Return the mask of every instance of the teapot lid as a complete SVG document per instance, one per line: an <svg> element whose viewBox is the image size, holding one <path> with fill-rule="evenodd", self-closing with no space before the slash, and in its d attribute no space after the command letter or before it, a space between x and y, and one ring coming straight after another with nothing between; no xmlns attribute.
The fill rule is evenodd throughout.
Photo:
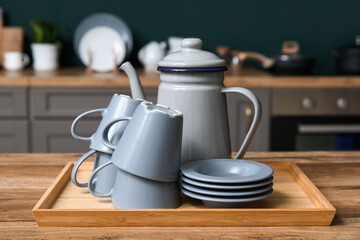
<svg viewBox="0 0 360 240"><path fill-rule="evenodd" d="M188 72L193 71L205 72L212 71L226 71L226 62L213 53L206 51L201 49L203 44L201 39L197 38L186 38L181 41L181 50L171 53L166 56L160 61L158 63L158 71L184 71Z"/></svg>

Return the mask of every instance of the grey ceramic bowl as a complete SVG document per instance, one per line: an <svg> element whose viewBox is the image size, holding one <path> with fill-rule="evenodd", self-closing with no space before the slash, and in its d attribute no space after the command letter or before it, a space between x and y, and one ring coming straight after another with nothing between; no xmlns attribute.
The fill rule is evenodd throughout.
<svg viewBox="0 0 360 240"><path fill-rule="evenodd" d="M206 188L197 187L186 183L185 182L181 182L181 187L182 187L187 190L191 191L195 193L218 197L232 197L249 196L259 194L267 191L271 189L273 185L273 183L260 187L240 190L217 190Z"/></svg>
<svg viewBox="0 0 360 240"><path fill-rule="evenodd" d="M181 181L182 181L195 186L213 189L228 190L235 190L253 188L259 187L272 183L274 179L272 175L270 178L265 179L261 181L252 182L241 184L243 183L235 184L221 184L204 182L195 180L182 175L181 176Z"/></svg>
<svg viewBox="0 0 360 240"><path fill-rule="evenodd" d="M181 191L186 195L192 198L202 200L205 206L213 208L239 208L244 207L250 202L257 201L265 198L271 195L273 191L273 189L271 189L263 193L255 195L243 197L216 197L199 194L189 191L181 187Z"/></svg>
<svg viewBox="0 0 360 240"><path fill-rule="evenodd" d="M181 173L185 176L192 179L200 181L215 183L247 183L256 181L260 181L268 178L273 175L273 169L269 166L265 164L253 161L246 160L232 159L209 159L205 160L201 160L189 163L181 167Z"/></svg>

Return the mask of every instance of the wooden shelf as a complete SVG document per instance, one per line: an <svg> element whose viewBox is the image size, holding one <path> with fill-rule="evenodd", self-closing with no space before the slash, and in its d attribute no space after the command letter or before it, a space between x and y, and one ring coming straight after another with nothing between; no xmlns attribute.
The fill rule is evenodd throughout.
<svg viewBox="0 0 360 240"><path fill-rule="evenodd" d="M129 87L129 83L124 73L86 73L85 68L66 68L48 73L37 73L30 69L26 69L21 72L12 72L0 71L0 87L86 87L92 88L97 87L109 88L116 87ZM237 72L229 71L225 73L225 86L236 86L258 88L318 88L322 87L327 88L331 88L340 87L345 88L360 87L360 76L274 76L259 69L243 69ZM156 72L149 73L139 69L138 72L143 86L149 88L153 87L156 88L160 83L160 74Z"/></svg>
<svg viewBox="0 0 360 240"><path fill-rule="evenodd" d="M21 72L12 72L0 71L0 86L5 87L83 87L103 87L107 88L116 87L129 87L129 83L127 78L124 73L87 73L85 68L66 68L51 72L38 73L30 69L27 69ZM138 72L144 87L156 87L160 84L159 73L146 73L140 69Z"/></svg>

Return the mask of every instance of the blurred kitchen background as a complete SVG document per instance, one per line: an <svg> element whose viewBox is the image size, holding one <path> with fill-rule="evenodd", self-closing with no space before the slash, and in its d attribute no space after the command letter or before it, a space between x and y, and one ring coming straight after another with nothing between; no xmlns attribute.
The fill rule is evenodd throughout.
<svg viewBox="0 0 360 240"><path fill-rule="evenodd" d="M75 28L81 20L93 13L102 12L112 13L118 16L128 24L134 36L134 51L129 60L137 63L137 51L151 40L164 41L170 36L196 36L203 39L205 49L214 51L217 45L227 45L234 49L260 52L269 55L278 55L283 40L296 40L300 43L302 54L316 56L315 72L319 74L333 74L335 62L329 51L353 43L355 35L360 34L358 7L360 7L360 1L352 0L344 2L335 0L323 1L291 1L281 0L277 1L251 0L238 1L232 0L226 1L204 0L192 1L188 0L176 1L157 0L153 1L136 0L130 1L108 0L97 1L93 0L81 1L59 0L40 0L22 1L2 0L1 4L5 12L5 24L11 26L23 26L25 31L25 51L30 53L29 41L30 30L29 21L35 19L42 19L57 23L61 27L60 36L63 46L61 53L61 66L83 66L75 54L72 41Z"/></svg>
<svg viewBox="0 0 360 240"><path fill-rule="evenodd" d="M351 150L360 149L360 88L356 83L360 81L360 51L355 44L356 35L360 35L360 2L355 0L343 1L332 0L324 1L264 1L251 0L237 1L191 0L173 1L158 0L154 1L135 0L131 1L109 0L96 1L44 0L21 1L17 0L2 0L0 6L3 11L3 27L21 27L24 31L23 51L30 56L30 65L16 73L0 68L0 152L84 152L88 147L88 142L81 142L73 140L70 134L70 126L73 119L81 113L88 110L106 106L113 93L130 94L126 77L120 73L86 73L86 67L78 57L73 43L75 29L82 20L92 14L104 12L116 15L128 25L133 36L133 48L127 59L137 67L141 76L141 80L147 83L145 91L149 99L156 102L156 97L159 74L142 72L143 65L138 61L138 51L150 41L167 42L170 36L187 37L200 37L204 43L204 49L215 53L218 46L226 46L230 49L226 55L229 60L229 65L234 64L232 54L234 50L241 52L255 52L270 56L280 55L283 41L295 41L299 43L301 55L316 58L310 76L300 76L278 77L274 76L257 61L247 60L240 64L236 72L230 73L231 85L251 88L259 97L263 105L263 120L250 150L257 151L284 150ZM47 75L32 72L31 32L30 21L42 19L59 25L58 39L61 43L59 69ZM232 146L235 152L241 143L252 116L251 106L247 100L229 94L228 99ZM332 51L347 46L356 56L353 64L359 71L338 72L336 58ZM96 115L88 118L79 126L80 132L89 136L97 126L100 116ZM243 84L242 79L251 80L251 76L258 84ZM281 78L281 84L271 86L271 81L276 83ZM351 74L351 79L346 75Z"/></svg>

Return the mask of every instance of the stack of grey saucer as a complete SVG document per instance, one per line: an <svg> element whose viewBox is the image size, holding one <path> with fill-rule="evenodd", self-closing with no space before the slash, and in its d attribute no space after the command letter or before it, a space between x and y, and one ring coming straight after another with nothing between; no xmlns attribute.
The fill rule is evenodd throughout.
<svg viewBox="0 0 360 240"><path fill-rule="evenodd" d="M253 161L234 159L209 159L189 163L182 166L181 171L181 191L186 195L192 198L202 200L205 205L209 207L221 208L244 207L247 203L263 199L271 195L273 191L273 169L269 166L265 164Z"/></svg>

